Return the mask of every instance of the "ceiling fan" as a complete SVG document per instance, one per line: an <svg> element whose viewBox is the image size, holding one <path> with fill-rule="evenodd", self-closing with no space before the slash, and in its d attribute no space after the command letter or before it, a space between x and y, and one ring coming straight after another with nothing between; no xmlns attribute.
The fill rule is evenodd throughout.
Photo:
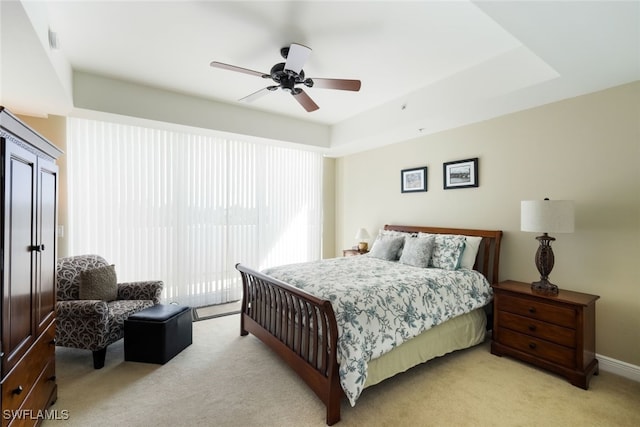
<svg viewBox="0 0 640 427"><path fill-rule="evenodd" d="M259 98L270 92L280 89L291 94L308 113L320 108L302 88L296 86L303 85L309 88L313 87L352 91L359 91L361 86L360 80L317 78L305 78L305 74L302 68L310 55L311 49L302 45L294 43L288 47L284 47L280 50L281 56L287 61L275 64L271 69L269 74L215 61L211 62L209 66L243 73L273 80L276 84L264 88L239 100L250 102Z"/></svg>

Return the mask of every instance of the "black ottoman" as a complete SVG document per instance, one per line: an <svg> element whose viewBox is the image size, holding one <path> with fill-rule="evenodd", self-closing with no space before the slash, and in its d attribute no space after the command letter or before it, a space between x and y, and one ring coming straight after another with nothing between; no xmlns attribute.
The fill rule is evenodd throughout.
<svg viewBox="0 0 640 427"><path fill-rule="evenodd" d="M124 342L125 360L139 362L164 364L192 343L192 312L190 307L169 304L171 305L157 305L145 309L128 317L124 323Z"/></svg>

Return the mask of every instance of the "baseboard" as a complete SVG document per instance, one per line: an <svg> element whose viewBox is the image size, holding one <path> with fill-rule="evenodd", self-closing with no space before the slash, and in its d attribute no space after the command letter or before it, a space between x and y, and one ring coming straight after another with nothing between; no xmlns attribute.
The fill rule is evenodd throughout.
<svg viewBox="0 0 640 427"><path fill-rule="evenodd" d="M596 354L596 358L598 359L599 363L599 368L603 371L609 372L632 380L640 383L640 366L633 365L629 363L598 354Z"/></svg>

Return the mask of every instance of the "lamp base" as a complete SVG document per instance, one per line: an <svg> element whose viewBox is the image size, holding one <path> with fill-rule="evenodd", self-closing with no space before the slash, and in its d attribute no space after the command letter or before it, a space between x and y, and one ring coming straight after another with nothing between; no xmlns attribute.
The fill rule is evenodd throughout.
<svg viewBox="0 0 640 427"><path fill-rule="evenodd" d="M367 252L368 248L368 243L366 242L361 242L358 244L358 248L360 252Z"/></svg>
<svg viewBox="0 0 640 427"><path fill-rule="evenodd" d="M543 279L536 282L531 283L531 289L536 293L547 295L558 295L559 289L557 285L550 283L547 279Z"/></svg>
<svg viewBox="0 0 640 427"><path fill-rule="evenodd" d="M558 295L558 287L550 282L549 282L548 278L554 266L554 256L551 244L556 238L549 236L546 232L542 235L535 238L540 242L540 244L535 256L535 263L540 275L540 280L531 284L531 289L536 293L547 295Z"/></svg>

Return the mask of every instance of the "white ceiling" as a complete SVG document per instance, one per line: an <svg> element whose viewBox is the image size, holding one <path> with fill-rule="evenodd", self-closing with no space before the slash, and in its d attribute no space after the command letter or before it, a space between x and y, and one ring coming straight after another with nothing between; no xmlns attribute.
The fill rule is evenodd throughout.
<svg viewBox="0 0 640 427"><path fill-rule="evenodd" d="M67 114L73 107L69 70L104 76L302 120L319 123L332 128L330 147L361 139L359 149L400 140L587 93L640 79L640 2L518 1L493 2L445 1L280 1L180 1L73 1L22 2L21 7L2 2L2 103L32 114ZM359 93L315 88L305 89L321 109L308 114L289 94L273 92L249 104L237 100L270 84L270 80L208 66L214 60L266 73L275 63L283 62L278 51L294 41L314 49L304 68L307 77L360 79L363 87ZM56 32L60 50L37 49L30 39L46 43L46 27Z"/></svg>

